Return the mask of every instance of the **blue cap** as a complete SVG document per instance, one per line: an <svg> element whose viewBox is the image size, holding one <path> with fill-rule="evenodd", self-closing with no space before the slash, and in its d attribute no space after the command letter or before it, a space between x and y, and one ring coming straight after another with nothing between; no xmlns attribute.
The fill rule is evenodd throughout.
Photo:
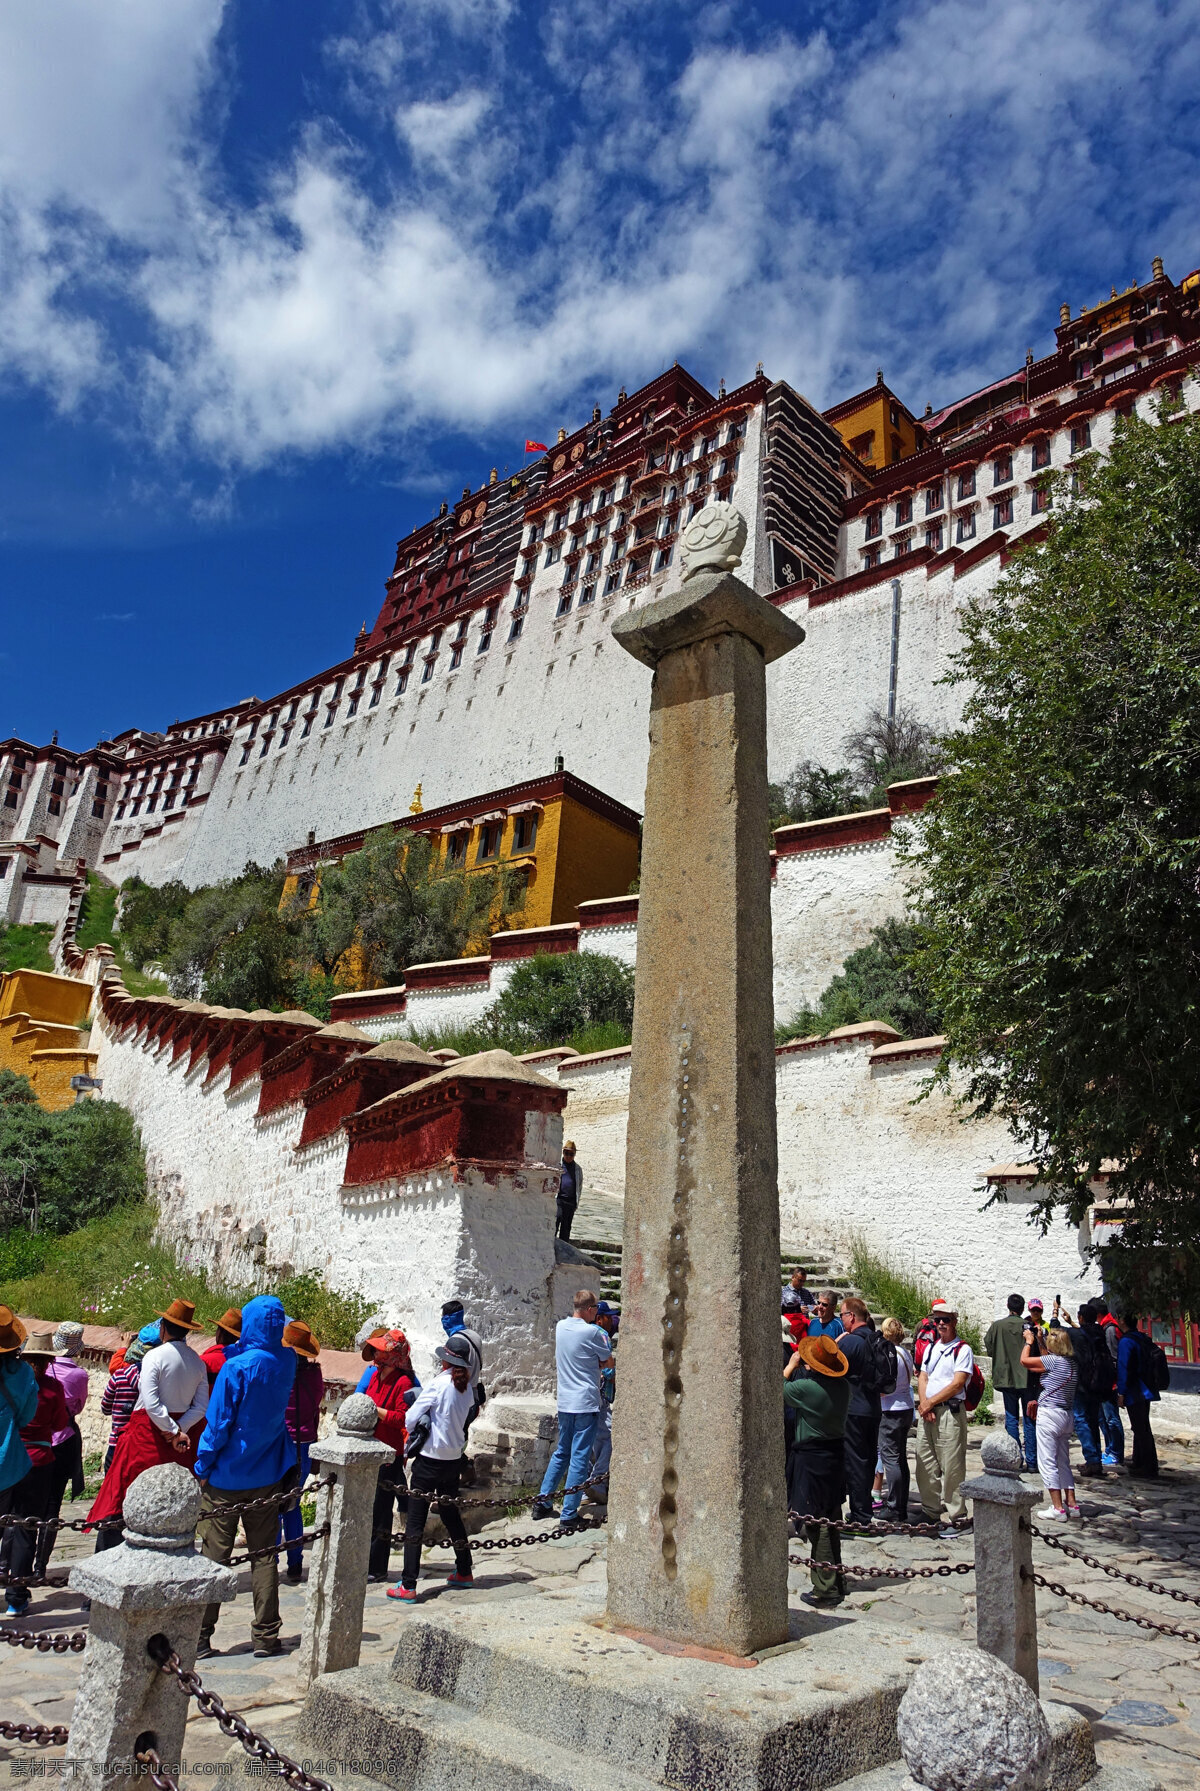
<svg viewBox="0 0 1200 1791"><path fill-rule="evenodd" d="M143 1326L138 1333L138 1340L144 1344L158 1343L161 1339L161 1321L157 1319Z"/></svg>

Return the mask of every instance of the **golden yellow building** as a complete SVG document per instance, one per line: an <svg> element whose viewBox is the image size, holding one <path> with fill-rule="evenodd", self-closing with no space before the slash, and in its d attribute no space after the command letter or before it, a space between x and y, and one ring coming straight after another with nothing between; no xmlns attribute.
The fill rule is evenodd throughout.
<svg viewBox="0 0 1200 1791"><path fill-rule="evenodd" d="M867 466L880 470L916 452L926 444L925 431L909 410L884 382L881 370L875 386L845 400L822 415L838 432L852 453Z"/></svg>
<svg viewBox="0 0 1200 1791"><path fill-rule="evenodd" d="M79 1029L87 1019L92 993L89 983L34 970L23 969L0 974L0 1068L29 1078L40 1106L52 1112L73 1105L76 1097L70 1078L94 1073L96 1053L84 1048Z"/></svg>
<svg viewBox="0 0 1200 1791"><path fill-rule="evenodd" d="M392 823L397 833L422 833L429 837L442 864L470 874L504 868L524 882L524 903L516 923L526 929L574 920L581 902L626 894L638 873L640 818L634 811L563 769L548 775L463 801L423 810ZM335 862L362 848L364 832L319 842L315 840L288 854L283 900L287 902L319 882L320 866ZM487 951L486 935L470 949Z"/></svg>

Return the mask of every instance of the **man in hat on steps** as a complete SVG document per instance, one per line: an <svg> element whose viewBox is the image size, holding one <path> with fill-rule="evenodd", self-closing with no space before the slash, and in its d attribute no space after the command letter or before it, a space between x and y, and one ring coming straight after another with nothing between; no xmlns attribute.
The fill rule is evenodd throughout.
<svg viewBox="0 0 1200 1791"><path fill-rule="evenodd" d="M194 1469L205 1490L200 1522L201 1553L225 1565L231 1558L240 1521L249 1550L268 1549L277 1541L280 1510L286 1494L297 1484L296 1446L286 1427L286 1412L296 1376L297 1357L283 1342L285 1315L281 1301L271 1294L249 1300L243 1311L241 1337L227 1348L226 1360L214 1384ZM277 1556L269 1552L251 1564L254 1655L259 1658L281 1653ZM212 1603L204 1610L197 1659L213 1654L212 1637L221 1611L220 1603ZM247 1501L267 1501L246 1510Z"/></svg>
<svg viewBox="0 0 1200 1791"><path fill-rule="evenodd" d="M201 1354L206 1367L210 1392L217 1375L224 1364L229 1345L237 1341L241 1334L242 1314L241 1309L229 1308L217 1323L214 1343Z"/></svg>
<svg viewBox="0 0 1200 1791"><path fill-rule="evenodd" d="M70 1417L61 1386L48 1372L56 1356L51 1332L30 1333L21 1354L35 1381L37 1397L33 1413L21 1426L19 1439L29 1463L26 1473L2 1497L6 1513L18 1518L50 1520L55 1480L56 1460L53 1448L53 1435L69 1426ZM42 1532L33 1525L5 1527L0 1540L0 1569L8 1575L7 1615L20 1617L28 1608L30 1597L27 1581L34 1573ZM0 1400L11 1400L15 1413L21 1408L20 1394L7 1375L0 1385Z"/></svg>
<svg viewBox="0 0 1200 1791"><path fill-rule="evenodd" d="M576 1148L573 1141L567 1140L562 1147L562 1163L560 1175L560 1186L556 1202L556 1237L569 1241L574 1218L582 1191L582 1173L576 1161Z"/></svg>
<svg viewBox="0 0 1200 1791"><path fill-rule="evenodd" d="M149 1467L171 1462L192 1469L209 1398L207 1376L203 1360L189 1346L188 1337L204 1329L195 1319L195 1304L176 1298L159 1316L159 1345L148 1350L141 1366L137 1400L132 1414L123 1431L87 1520L89 1525L122 1515L125 1495L135 1479Z"/></svg>
<svg viewBox="0 0 1200 1791"><path fill-rule="evenodd" d="M795 1417L794 1441L788 1455L789 1510L807 1518L840 1521L846 1490L844 1434L851 1393L848 1362L835 1340L826 1336L801 1338L783 1372L785 1405ZM841 1567L840 1532L830 1529L828 1522L810 1521L805 1526L812 1559L830 1564L810 1567L812 1590L801 1597L813 1606L829 1608L840 1604L847 1593Z"/></svg>

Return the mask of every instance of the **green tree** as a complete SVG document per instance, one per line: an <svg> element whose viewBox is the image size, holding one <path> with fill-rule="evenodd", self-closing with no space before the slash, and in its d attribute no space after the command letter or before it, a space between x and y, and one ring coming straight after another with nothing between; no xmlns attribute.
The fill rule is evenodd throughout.
<svg viewBox="0 0 1200 1791"><path fill-rule="evenodd" d="M144 1154L138 1129L131 1116L115 1102L87 1100L60 1112L47 1112L38 1105L26 1078L0 1072L0 1234L20 1227L34 1233L63 1233L103 1215L122 1202L143 1199L146 1189Z"/></svg>
<svg viewBox="0 0 1200 1791"><path fill-rule="evenodd" d="M925 968L949 1043L940 1074L961 1073L970 1110L1007 1119L1048 1191L1035 1216L1045 1226L1057 1211L1079 1223L1094 1199L1088 1184L1111 1163L1110 1192L1128 1201L1130 1217L1105 1252L1106 1272L1144 1307L1200 1309L1200 1110L1194 1062L1200 1031L1200 421L1193 417L1170 426L1119 423L1110 457L1085 464L1074 502L1056 485L1061 504L1044 545L1019 554L991 592L968 605L954 676L968 687L964 726L949 742L954 767L907 849L921 882L921 917L929 938Z"/></svg>
<svg viewBox="0 0 1200 1791"><path fill-rule="evenodd" d="M771 829L794 823L820 819L857 811L864 806L863 796L853 772L847 768L831 770L810 760L802 761L783 783L767 785Z"/></svg>
<svg viewBox="0 0 1200 1791"><path fill-rule="evenodd" d="M582 951L562 954L541 953L517 966L506 988L486 1012L481 1029L487 1042L519 1053L563 1043L590 1029L613 1024L627 1029L633 1023L634 969L605 954Z"/></svg>
<svg viewBox="0 0 1200 1791"><path fill-rule="evenodd" d="M355 949L360 955L360 973L363 987L383 987L401 983L407 965L460 957L495 928L507 927L524 902L522 881L504 867L467 871L446 865L433 842L424 834L399 835L389 827L369 833L361 850L322 868L315 903L306 890L295 899L289 912L302 963L330 980L344 955Z"/></svg>
<svg viewBox="0 0 1200 1791"><path fill-rule="evenodd" d="M140 971L148 962L162 962L169 949L172 926L181 919L194 894L184 883L173 881L155 887L135 877L126 881L121 890L119 920L119 933L122 947L128 960ZM85 904L84 923L80 930L80 945L84 945L84 936L91 913L93 897L90 892Z"/></svg>
<svg viewBox="0 0 1200 1791"><path fill-rule="evenodd" d="M296 972L296 928L291 918L279 913L285 872L281 863L267 871L252 863L239 876L192 893L181 914L171 922L162 961L174 995L247 1010L288 1008L292 1003Z"/></svg>
<svg viewBox="0 0 1200 1791"><path fill-rule="evenodd" d="M844 749L856 775L864 807L883 807L887 801L887 789L890 784L939 774L945 765L945 751L936 733L913 712L899 704L892 715L878 708L870 711L862 726L845 739Z"/></svg>
<svg viewBox="0 0 1200 1791"><path fill-rule="evenodd" d="M815 1008L802 1010L776 1029L779 1042L795 1037L818 1036L841 1026L872 1020L883 1021L907 1037L929 1037L941 1032L941 1016L923 974L924 930L914 922L890 919L872 931L870 943L847 956L841 972L834 977L823 992Z"/></svg>

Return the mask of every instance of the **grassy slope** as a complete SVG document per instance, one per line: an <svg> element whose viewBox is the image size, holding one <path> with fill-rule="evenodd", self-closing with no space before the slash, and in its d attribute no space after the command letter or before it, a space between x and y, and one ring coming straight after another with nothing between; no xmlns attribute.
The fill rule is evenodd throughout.
<svg viewBox="0 0 1200 1791"><path fill-rule="evenodd" d="M116 908L119 892L115 886L105 883L94 873L88 873L88 888L76 937L78 948L84 952L99 944L110 944L129 993L133 995L163 995L167 985L160 979L149 977L132 965L125 954L120 935L115 929Z"/></svg>
<svg viewBox="0 0 1200 1791"><path fill-rule="evenodd" d="M52 973L54 968L49 949L53 928L45 923L23 925L19 924L7 927L0 931L0 971L27 969Z"/></svg>
<svg viewBox="0 0 1200 1791"><path fill-rule="evenodd" d="M228 1306L240 1306L253 1295L254 1289L212 1285L202 1268L152 1241L157 1215L152 1203L121 1206L103 1218L63 1237L31 1237L22 1231L0 1238L0 1299L17 1311L56 1322L71 1319L87 1324L113 1325L125 1330L138 1329L176 1297L195 1302L198 1320L210 1331ZM304 1275L275 1288L290 1317L304 1318L321 1341L332 1347L350 1347L356 1331L372 1309L370 1302L330 1291L315 1277Z"/></svg>

